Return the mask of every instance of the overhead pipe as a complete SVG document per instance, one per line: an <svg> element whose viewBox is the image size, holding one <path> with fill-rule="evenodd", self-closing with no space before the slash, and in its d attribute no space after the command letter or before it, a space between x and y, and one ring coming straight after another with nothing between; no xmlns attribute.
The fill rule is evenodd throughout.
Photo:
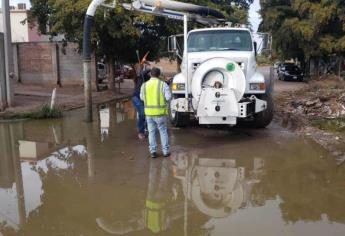
<svg viewBox="0 0 345 236"><path fill-rule="evenodd" d="M194 4L186 3L170 0L141 0L139 1L147 5L154 6L160 8L164 8L178 11L182 11L188 13L192 13L197 14L203 16L211 16L216 18L223 19L225 18L223 14L220 12L214 9L208 7L196 5Z"/></svg>
<svg viewBox="0 0 345 236"><path fill-rule="evenodd" d="M145 4L143 0L136 0L131 3L123 3L122 5L126 10L130 10L130 11L134 10L142 13L151 14L158 16L161 16L177 20L184 20L184 15L188 15L188 20L197 22L203 25L214 26L224 22L224 21L223 17L222 19L211 17L203 16L199 14L194 14L189 12L183 8L184 11L180 11L159 7L156 6L161 6L160 2L153 4L151 3L153 2L146 2ZM174 2L177 3L179 2Z"/></svg>

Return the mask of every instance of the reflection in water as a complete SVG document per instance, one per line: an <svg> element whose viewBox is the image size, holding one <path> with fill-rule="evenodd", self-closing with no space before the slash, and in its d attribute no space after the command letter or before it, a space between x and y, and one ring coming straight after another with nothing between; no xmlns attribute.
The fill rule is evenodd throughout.
<svg viewBox="0 0 345 236"><path fill-rule="evenodd" d="M134 120L136 116L136 114L135 110L132 106L130 101L125 101L121 102L113 103L106 105L102 105L98 107L98 115L100 130L101 142L103 142L109 137L110 133L110 132L114 132L116 128L115 127L126 121Z"/></svg>
<svg viewBox="0 0 345 236"><path fill-rule="evenodd" d="M172 160L166 159L161 160L151 159L150 164L146 200L141 213L127 221L117 221L110 218L98 217L96 221L99 227L109 234L122 235L137 231L141 231L147 229L154 233L165 231L177 220L183 219L184 225L184 235L187 235L188 227L188 215L192 214L195 208L208 217L215 218L223 218L235 212L239 208L245 208L250 200L251 190L253 185L259 182L258 176L262 173L264 164L263 160L259 159L254 159L254 169L250 172L250 176L245 176L245 167L236 167L236 161L232 159L218 159L200 158L195 152L191 155L187 153L181 152L172 156ZM207 222L202 228L207 232L210 233L214 227L211 222Z"/></svg>
<svg viewBox="0 0 345 236"><path fill-rule="evenodd" d="M207 129L172 130L171 135L175 149L171 158L147 159L147 144L135 139L135 113L128 102L120 104L111 104L100 109L98 119L92 125L80 122L79 111L61 121L31 121L23 123L0 124L0 234L9 235L148 235L156 234L167 235L272 235L344 235L345 225L345 190L344 186L345 168L337 168L320 147L306 140L293 137L267 136L267 131L254 131L249 135L220 136L219 132L211 138L207 134L214 131ZM107 136L103 131L107 127Z"/></svg>
<svg viewBox="0 0 345 236"><path fill-rule="evenodd" d="M205 230L204 234L209 236L215 227L211 219L223 218L227 217L231 214L235 213L237 209L246 207L251 200L250 198L253 185L260 182L259 178L263 171L264 163L263 159L255 158L254 161L253 170L246 172L246 167L236 166L236 159L229 159L221 158L215 159L206 158L194 153L189 157L184 153L179 153L173 157L174 167L174 174L175 178L180 179L183 186L184 193L195 208L206 216L210 217L209 221L205 223L201 228Z"/></svg>
<svg viewBox="0 0 345 236"><path fill-rule="evenodd" d="M100 118L100 124L101 140L102 142L107 138L109 134L110 122L110 115L109 108L102 108L99 110Z"/></svg>
<svg viewBox="0 0 345 236"><path fill-rule="evenodd" d="M168 163L168 159L164 159L161 163L154 160L151 160L150 164L149 181L146 200L145 207L145 219L146 227L154 233L158 233L167 229L169 223L167 210L167 206L169 197L168 187L168 178L170 173L170 169Z"/></svg>
<svg viewBox="0 0 345 236"><path fill-rule="evenodd" d="M247 203L253 185L260 182L258 178L262 170L264 161L260 159L254 159L254 169L250 172L250 176L245 176L245 167L236 167L236 160L232 159L217 159L201 158L195 154L188 158L183 153L175 156L174 161L176 163L174 171L175 177L181 180L188 197L200 211L204 214L214 218L220 218L225 217L236 211L236 209L245 207Z"/></svg>
<svg viewBox="0 0 345 236"><path fill-rule="evenodd" d="M41 205L41 198L43 193L44 193L42 180L41 178L42 174L47 175L49 171L68 169L73 169L73 163L70 163L70 156L85 156L86 150L84 146L80 145L58 149L45 157L37 156L40 152L36 152L33 148L41 145L41 143L35 145L35 142L29 142L29 146L26 142L23 146L19 145L20 153L20 159L16 156L12 156L13 160L14 166L6 165L7 159L3 158L0 158L0 164L9 167L4 174L2 173L0 177L1 180L6 180L6 186L1 186L0 193L0 213L0 222L3 222L4 227L11 227L17 230L26 223L26 219L30 214L32 212ZM49 149L44 149L44 153L53 151L53 148ZM4 156L9 156L8 153L3 153Z"/></svg>
<svg viewBox="0 0 345 236"><path fill-rule="evenodd" d="M39 156L40 157L44 157L44 154L48 154L52 147L52 143L36 142L20 140L18 141L19 147L19 156L21 160L34 161L38 161Z"/></svg>
<svg viewBox="0 0 345 236"><path fill-rule="evenodd" d="M45 194L44 185L44 180L52 172L61 172L62 170L75 171L76 169L74 158L87 160L88 172L88 177L93 177L95 172L94 167L95 147L95 143L105 141L109 136L109 128L114 129L114 119L118 122L123 122L127 116L123 112L125 111L132 116L130 107L126 103L117 103L107 107L103 107L99 112L99 128L100 132L95 132L94 127L85 124L81 124L77 120L70 120L70 123L37 121L33 121L25 123L0 124L0 233L4 230L20 230L27 222L27 218L35 212L42 204L43 195Z"/></svg>
<svg viewBox="0 0 345 236"><path fill-rule="evenodd" d="M179 217L173 215L169 208L171 194L169 184L169 178L171 174L171 170L168 159L164 159L163 161L151 159L150 164L148 186L144 209L143 208L142 214L137 217L133 217L128 221L124 222L120 221L115 222L110 219L101 217L96 219L98 226L108 233L118 235L122 235L136 231L141 231L146 228L147 229L154 233L158 233L166 230L173 219Z"/></svg>
<svg viewBox="0 0 345 236"><path fill-rule="evenodd" d="M26 223L27 219L31 212L41 205L41 197L44 192L42 188L42 182L41 177L42 173L47 174L50 169L56 170L65 169L73 169L73 163L69 163L69 159L72 155L85 156L86 152L86 148L82 145L78 145L71 147L66 147L62 148L56 143L29 141L25 141L24 130L23 124L11 124L9 125L0 125L0 135L1 133L0 146L1 153L0 160L0 226L7 228L9 227L17 230ZM52 136L56 137L56 132L53 132Z"/></svg>

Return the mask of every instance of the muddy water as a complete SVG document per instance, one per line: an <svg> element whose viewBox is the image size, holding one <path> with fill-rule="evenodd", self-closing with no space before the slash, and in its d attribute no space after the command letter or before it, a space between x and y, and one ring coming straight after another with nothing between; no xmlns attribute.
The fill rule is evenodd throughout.
<svg viewBox="0 0 345 236"><path fill-rule="evenodd" d="M171 129L170 135L174 154L168 159L149 160L146 143L137 141L135 130L135 114L129 103L124 102L98 108L94 124L81 123L83 111L70 112L63 120L20 122L0 125L0 235L154 235L187 235L194 236L217 235L345 235L345 167L336 167L333 159L321 147L309 140L298 138L275 123L265 130L239 130L225 131L218 129L195 128L185 129Z"/></svg>

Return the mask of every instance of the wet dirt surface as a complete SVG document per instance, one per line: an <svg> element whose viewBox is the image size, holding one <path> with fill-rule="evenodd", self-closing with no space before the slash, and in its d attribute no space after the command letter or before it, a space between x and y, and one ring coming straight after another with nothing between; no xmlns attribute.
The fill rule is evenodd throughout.
<svg viewBox="0 0 345 236"><path fill-rule="evenodd" d="M136 140L135 113L128 101L103 107L97 113L94 124L82 123L83 110L70 111L63 120L45 120L0 124L0 235L154 235L183 235L196 236L217 235L345 235L345 170L343 166L337 167L332 157L320 146L310 139L298 137L275 122L264 130L244 129L225 130L196 127L185 129L169 129L173 155L169 158L148 159L147 143Z"/></svg>

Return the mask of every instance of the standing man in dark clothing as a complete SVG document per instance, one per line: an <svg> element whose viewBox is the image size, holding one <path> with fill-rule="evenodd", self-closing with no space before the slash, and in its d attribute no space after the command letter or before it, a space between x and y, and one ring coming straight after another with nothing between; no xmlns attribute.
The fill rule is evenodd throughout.
<svg viewBox="0 0 345 236"><path fill-rule="evenodd" d="M146 69L141 72L134 91L132 99L133 104L138 114L137 120L138 138L142 140L143 139L145 138L145 120L144 107L144 103L140 98L140 92L142 84L149 80L150 79L150 75L151 69L147 67L146 68Z"/></svg>

